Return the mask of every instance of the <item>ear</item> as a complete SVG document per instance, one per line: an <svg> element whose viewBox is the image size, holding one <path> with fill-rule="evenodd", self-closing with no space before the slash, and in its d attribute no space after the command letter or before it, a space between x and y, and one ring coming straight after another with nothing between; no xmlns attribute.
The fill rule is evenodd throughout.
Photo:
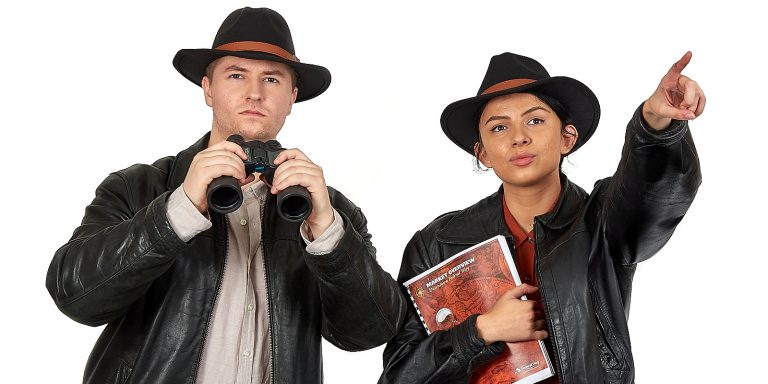
<svg viewBox="0 0 768 384"><path fill-rule="evenodd" d="M490 162L487 157L487 153L485 149L480 143L479 141L474 144L474 151L475 155L482 164L487 168L492 168L492 166Z"/></svg>
<svg viewBox="0 0 768 384"><path fill-rule="evenodd" d="M213 105L212 98L210 82L209 78L205 75L202 79L201 85L203 90L204 90L204 95L206 104L210 107Z"/></svg>
<svg viewBox="0 0 768 384"><path fill-rule="evenodd" d="M575 126L571 124L565 125L564 131L561 135L561 154L565 155L571 152L577 141L578 137L578 132Z"/></svg>
<svg viewBox="0 0 768 384"><path fill-rule="evenodd" d="M290 114L292 110L292 106L295 102L297 97L298 92L298 88L297 87L293 87L291 100L288 111L287 115L291 115Z"/></svg>

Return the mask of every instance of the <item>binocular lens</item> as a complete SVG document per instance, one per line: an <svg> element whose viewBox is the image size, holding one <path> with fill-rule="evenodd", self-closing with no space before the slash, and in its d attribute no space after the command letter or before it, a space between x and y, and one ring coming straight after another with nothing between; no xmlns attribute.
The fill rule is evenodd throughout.
<svg viewBox="0 0 768 384"><path fill-rule="evenodd" d="M224 176L213 180L209 186L207 195L209 208L214 212L225 214L235 211L242 205L243 197L241 188L237 180L229 176ZM279 192L277 198L277 210L279 215L285 220L293 222L297 222L302 221L308 217L312 210L312 206L309 193L306 188L297 185L289 187Z"/></svg>
<svg viewBox="0 0 768 384"><path fill-rule="evenodd" d="M209 186L207 196L210 209L218 213L226 214L235 211L241 206L243 199L241 188L237 180L232 177L225 176L213 180L213 181Z"/></svg>
<svg viewBox="0 0 768 384"><path fill-rule="evenodd" d="M312 206L309 194L305 187L298 186L291 186L280 192L277 199L278 212L282 218L288 221L302 221L308 217L312 210Z"/></svg>

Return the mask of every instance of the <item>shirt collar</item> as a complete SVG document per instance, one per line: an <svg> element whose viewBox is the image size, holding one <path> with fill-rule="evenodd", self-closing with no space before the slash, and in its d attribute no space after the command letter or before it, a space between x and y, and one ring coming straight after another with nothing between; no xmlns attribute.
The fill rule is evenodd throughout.
<svg viewBox="0 0 768 384"><path fill-rule="evenodd" d="M510 232L514 238L516 247L521 247L524 241L525 241L529 238L533 240L534 238L534 231L532 230L527 234L511 213L506 204L505 200L502 194L502 200L501 200L503 209L505 222ZM557 204L556 200L551 206L548 211L543 214L551 213L555 208Z"/></svg>

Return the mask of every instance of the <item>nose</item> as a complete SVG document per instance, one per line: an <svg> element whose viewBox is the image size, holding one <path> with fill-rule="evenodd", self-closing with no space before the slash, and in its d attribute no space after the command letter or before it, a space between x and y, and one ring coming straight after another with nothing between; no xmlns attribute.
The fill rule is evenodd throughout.
<svg viewBox="0 0 768 384"><path fill-rule="evenodd" d="M263 83L257 79L253 81L249 82L249 86L246 91L246 99L249 101L261 101L263 98Z"/></svg>
<svg viewBox="0 0 768 384"><path fill-rule="evenodd" d="M530 138L526 133L524 129L518 129L513 133L512 140L512 146L514 147L518 147L527 145L531 143L531 139Z"/></svg>

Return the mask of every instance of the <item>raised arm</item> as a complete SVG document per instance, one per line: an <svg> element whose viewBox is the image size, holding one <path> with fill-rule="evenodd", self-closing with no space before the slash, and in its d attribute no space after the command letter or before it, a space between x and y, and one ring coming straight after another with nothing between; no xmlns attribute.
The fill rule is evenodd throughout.
<svg viewBox="0 0 768 384"><path fill-rule="evenodd" d="M595 186L593 193L598 196L601 225L611 254L621 265L630 265L648 259L665 245L690 206L701 182L700 164L687 121L695 118L703 112L706 100L702 91L696 82L680 73L692 59L689 51L665 74L656 90L640 107L628 124L621 160L614 176L600 181Z"/></svg>

